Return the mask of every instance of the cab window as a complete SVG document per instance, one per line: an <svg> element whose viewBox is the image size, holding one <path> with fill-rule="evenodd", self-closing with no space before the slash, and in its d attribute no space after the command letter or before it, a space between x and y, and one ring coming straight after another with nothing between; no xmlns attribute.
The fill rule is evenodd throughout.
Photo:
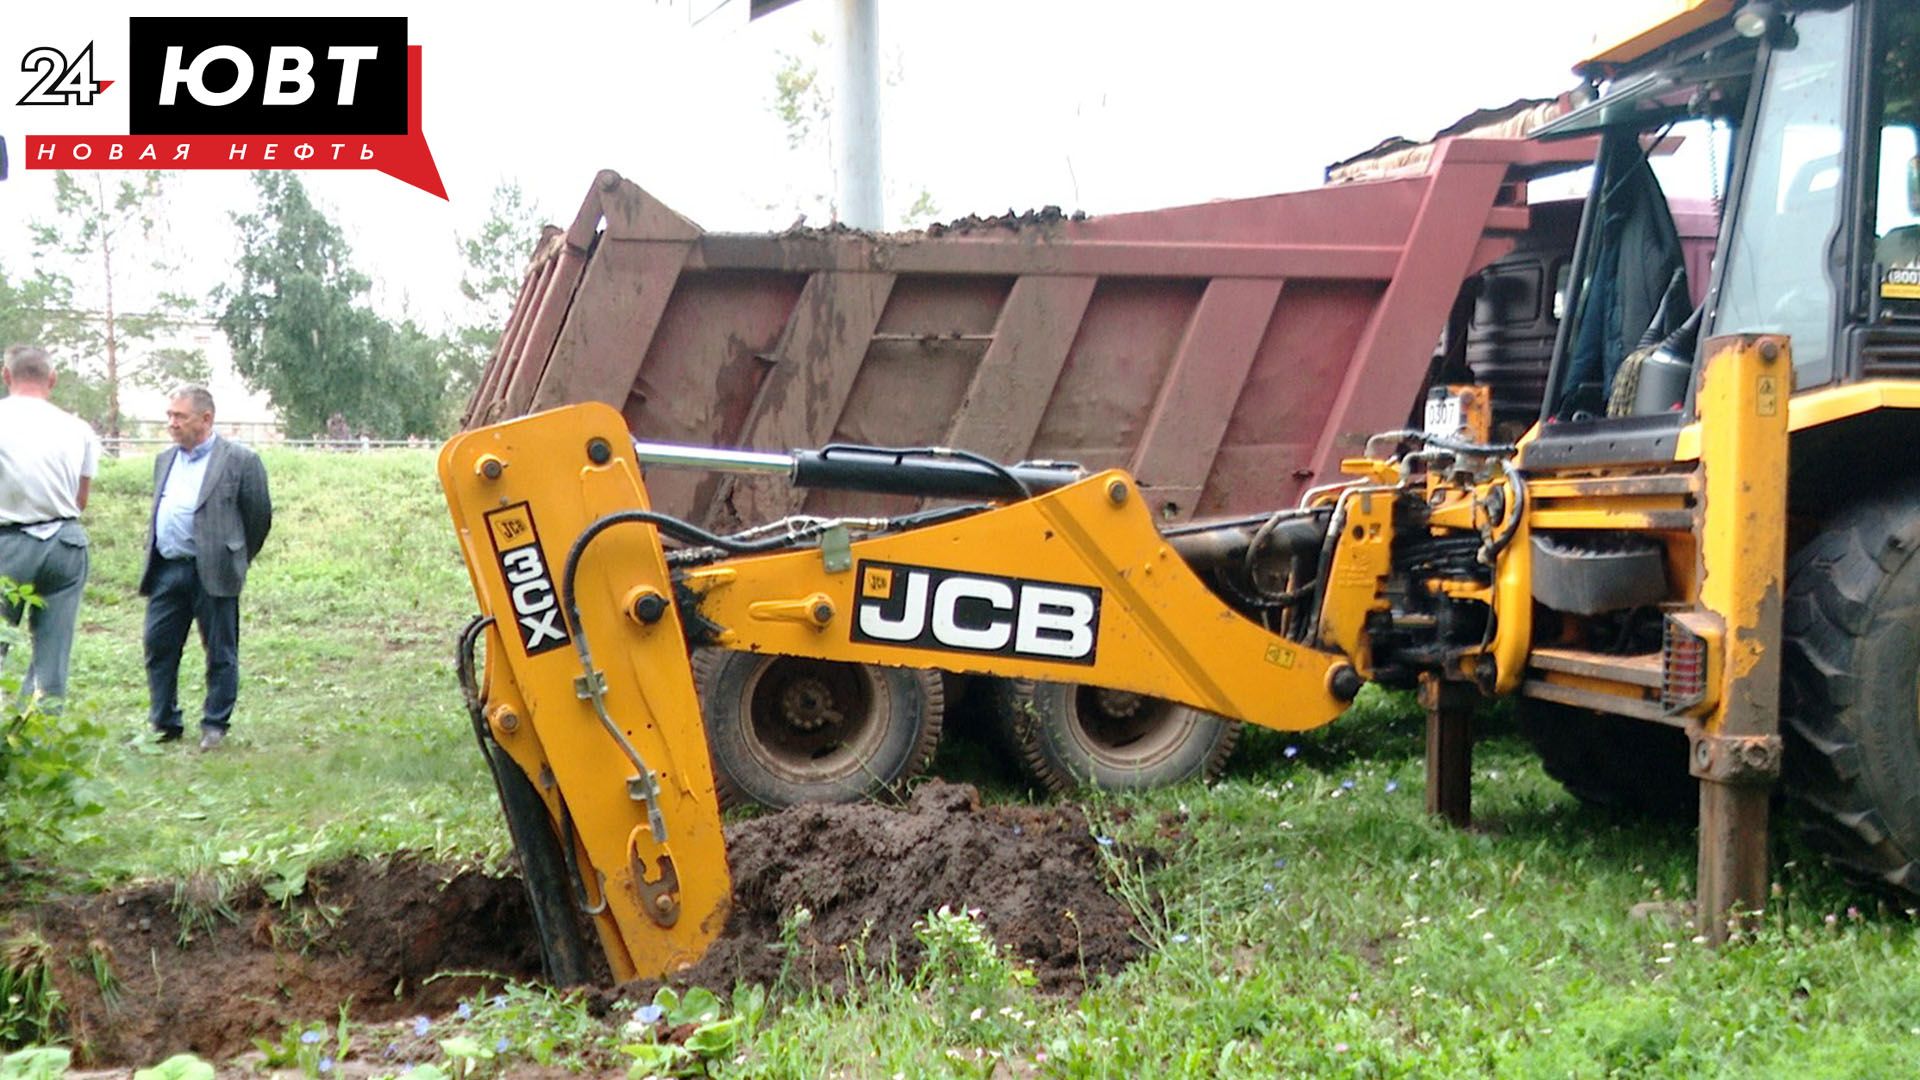
<svg viewBox="0 0 1920 1080"><path fill-rule="evenodd" d="M1776 48L1768 66L1743 184L1745 189L1733 222L1717 309L1712 318L1713 333L1782 333L1791 335L1797 386L1817 385L1831 380L1835 292L1828 255L1836 238L1842 200L1841 167L1851 15L1844 11L1803 11Z"/></svg>
<svg viewBox="0 0 1920 1080"><path fill-rule="evenodd" d="M1875 106L1879 114L1878 135L1871 172L1873 241L1868 279L1884 311L1898 318L1920 318L1920 132L1920 8L1907 4L1881 4L1883 21L1875 40Z"/></svg>

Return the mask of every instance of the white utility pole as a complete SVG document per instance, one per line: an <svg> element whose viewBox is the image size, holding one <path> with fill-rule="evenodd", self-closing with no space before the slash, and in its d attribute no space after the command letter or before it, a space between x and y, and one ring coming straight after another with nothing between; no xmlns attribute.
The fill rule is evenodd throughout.
<svg viewBox="0 0 1920 1080"><path fill-rule="evenodd" d="M834 118L839 221L858 229L879 230L885 227L882 189L877 0L836 0L840 25L838 58L840 67Z"/></svg>

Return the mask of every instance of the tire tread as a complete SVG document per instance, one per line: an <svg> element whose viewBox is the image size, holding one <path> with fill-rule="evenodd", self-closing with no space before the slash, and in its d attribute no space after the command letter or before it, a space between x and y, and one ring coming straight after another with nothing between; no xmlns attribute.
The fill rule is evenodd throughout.
<svg viewBox="0 0 1920 1080"><path fill-rule="evenodd" d="M1874 716L1859 667L1861 650L1872 634L1915 621L1912 603L1887 608L1888 591L1900 574L1911 571L1911 556L1920 537L1920 487L1910 487L1850 508L1789 560L1783 640L1782 734L1786 741L1785 793L1800 811L1803 837L1846 875L1862 883L1909 892L1920 879L1920 845L1900 841L1883 813L1874 786L1868 748L1862 744L1875 725L1897 719Z"/></svg>

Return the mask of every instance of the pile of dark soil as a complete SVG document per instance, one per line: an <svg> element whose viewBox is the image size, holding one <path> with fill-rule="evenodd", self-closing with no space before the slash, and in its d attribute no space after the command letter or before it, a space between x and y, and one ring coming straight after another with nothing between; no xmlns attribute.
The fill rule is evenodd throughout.
<svg viewBox="0 0 1920 1080"><path fill-rule="evenodd" d="M378 1025L422 1014L437 1015L500 979L538 980L541 960L521 882L397 856L383 861L349 861L314 871L301 898L282 906L255 889L224 899L203 884L147 884L99 895L58 899L9 913L7 937L30 930L47 943L66 1010L67 1036L90 1065L143 1065L185 1050L219 1061L248 1050L255 1036L275 1040L292 1023L334 1020L345 1003L357 1025ZM971 787L932 783L918 789L906 807L804 807L733 825L728 835L736 902L725 933L702 963L672 981L727 990L737 981L774 984L785 974L787 989L844 989L850 949L878 973L891 963L909 977L922 958L913 923L943 905L974 910L1003 950L1034 970L1042 990L1068 992L1131 961L1139 951L1129 910L1108 892L1098 850L1077 807L981 806ZM812 917L788 945L781 942L782 921L803 905ZM638 999L650 990L631 986L626 995Z"/></svg>
<svg viewBox="0 0 1920 1080"><path fill-rule="evenodd" d="M1019 231L1029 229L1053 227L1067 221L1079 222L1087 219L1087 215L1079 210L1067 215L1059 206L1050 205L1039 209L1017 212L1010 209L1004 214L988 216L971 215L948 222L929 225L924 230L929 237L967 234L992 231Z"/></svg>
<svg viewBox="0 0 1920 1080"><path fill-rule="evenodd" d="M911 975L922 957L913 924L942 905L974 911L1004 952L1032 967L1042 990L1071 993L1094 975L1114 972L1138 955L1133 915L1108 891L1095 842L1078 807L982 806L973 787L935 782L920 786L903 809L861 805L799 807L732 827L728 835L736 904L725 935L685 980L714 987L738 981L773 983L783 972L804 986L844 988L848 961L841 947L864 954L870 970L895 959L901 975ZM796 937L798 957L780 946L781 923L801 906L812 916Z"/></svg>

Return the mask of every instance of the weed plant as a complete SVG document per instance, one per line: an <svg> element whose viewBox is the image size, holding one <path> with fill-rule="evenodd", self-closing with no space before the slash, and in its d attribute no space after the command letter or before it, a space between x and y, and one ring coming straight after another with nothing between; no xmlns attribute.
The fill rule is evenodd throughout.
<svg viewBox="0 0 1920 1080"><path fill-rule="evenodd" d="M0 1050L24 1047L50 1040L58 1028L65 1007L53 977L54 956L47 942L32 931L24 931L0 943Z"/></svg>
<svg viewBox="0 0 1920 1080"><path fill-rule="evenodd" d="M100 789L93 781L94 763L103 730L84 710L64 710L61 703L30 699L23 690L31 646L25 628L0 622L0 878L17 874L36 851L55 848L73 838L70 830L79 819L101 812ZM26 616L43 603L31 587L0 576L0 601Z"/></svg>

